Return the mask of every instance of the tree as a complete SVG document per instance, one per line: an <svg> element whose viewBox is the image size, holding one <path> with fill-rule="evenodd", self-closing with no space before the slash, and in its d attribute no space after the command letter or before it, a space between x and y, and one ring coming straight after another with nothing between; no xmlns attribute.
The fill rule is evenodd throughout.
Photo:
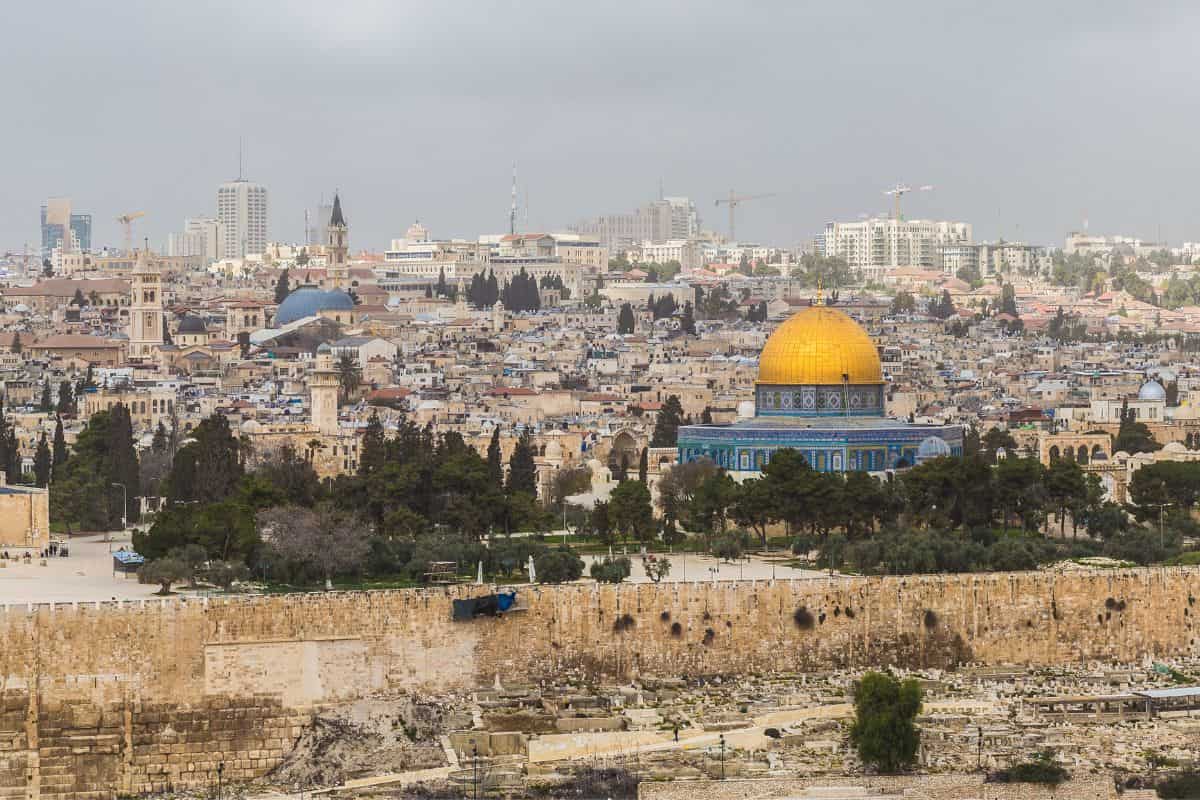
<svg viewBox="0 0 1200 800"><path fill-rule="evenodd" d="M34 468L35 484L39 487L45 487L49 484L52 466L52 456L44 431L39 439L34 458Z"/></svg>
<svg viewBox="0 0 1200 800"><path fill-rule="evenodd" d="M1000 304L1000 313L1009 315L1015 317L1019 317L1015 296L1015 289L1011 283L1003 283Z"/></svg>
<svg viewBox="0 0 1200 800"><path fill-rule="evenodd" d="M1004 429L993 427L988 430L981 439L982 447L986 452L990 463L996 463L998 452L1002 447L1009 456L1019 448L1011 433Z"/></svg>
<svg viewBox="0 0 1200 800"><path fill-rule="evenodd" d="M644 573L649 577L652 582L657 583L661 582L671 571L671 563L670 559L664 556L660 557L653 554L645 554L642 559Z"/></svg>
<svg viewBox="0 0 1200 800"><path fill-rule="evenodd" d="M678 429L682 423L683 411L679 396L672 394L666 399L658 413L650 444L651 447L676 447L678 438Z"/></svg>
<svg viewBox="0 0 1200 800"><path fill-rule="evenodd" d="M339 388L344 402L348 400L360 386L362 381L362 373L357 359L352 353L344 352L339 358L337 365Z"/></svg>
<svg viewBox="0 0 1200 800"><path fill-rule="evenodd" d="M489 480L497 490L503 490L504 482L502 455L500 440L500 429L498 425L494 427L487 451L487 460Z"/></svg>
<svg viewBox="0 0 1200 800"><path fill-rule="evenodd" d="M526 431L518 440L510 459L508 481L506 489L508 494L524 493L533 497L537 497L537 477L531 438Z"/></svg>
<svg viewBox="0 0 1200 800"><path fill-rule="evenodd" d="M1075 461L1060 458L1052 462L1045 472L1044 482L1046 495L1057 510L1060 526L1060 536L1065 535L1065 520L1067 513L1071 511L1073 518L1082 508L1081 501L1087 498L1087 483L1084 472Z"/></svg>
<svg viewBox="0 0 1200 800"><path fill-rule="evenodd" d="M63 415L74 416L76 412L76 406L73 387L69 380L63 380L60 384L57 405L57 410L58 414Z"/></svg>
<svg viewBox="0 0 1200 800"><path fill-rule="evenodd" d="M61 416L56 421L56 425L53 439L52 454L52 465L55 471L68 460L68 453Z"/></svg>
<svg viewBox="0 0 1200 800"><path fill-rule="evenodd" d="M1113 447L1114 452L1126 452L1132 454L1157 451L1162 447L1154 438L1147 425L1137 420L1135 413L1128 408L1127 402L1124 402L1120 414L1120 421L1117 435L1114 440Z"/></svg>
<svg viewBox="0 0 1200 800"><path fill-rule="evenodd" d="M646 483L648 472L648 447L643 447L640 453L638 471L638 480L643 483Z"/></svg>
<svg viewBox="0 0 1200 800"><path fill-rule="evenodd" d="M733 502L730 508L730 514L736 523L749 528L757 534L764 549L767 544L767 528L773 520L773 498L770 485L761 477L744 481L736 487Z"/></svg>
<svg viewBox="0 0 1200 800"><path fill-rule="evenodd" d="M172 594L172 585L191 578L193 573L190 567L180 559L172 557L163 557L144 564L138 571L138 578L140 583L156 583L160 585L160 590L155 594L164 596Z"/></svg>
<svg viewBox="0 0 1200 800"><path fill-rule="evenodd" d="M290 293L289 280L289 270L285 268L281 273L276 283L274 290L274 302L279 305L287 298Z"/></svg>
<svg viewBox="0 0 1200 800"><path fill-rule="evenodd" d="M323 579L326 589L332 588L332 577L360 569L370 547L363 527L344 512L328 507L313 509L296 506L283 506L259 512L256 519L260 533L267 546L282 559L308 573L315 573Z"/></svg>
<svg viewBox="0 0 1200 800"><path fill-rule="evenodd" d="M170 447L171 441L170 435L161 419L156 427L151 446L152 451L156 453L166 453Z"/></svg>
<svg viewBox="0 0 1200 800"><path fill-rule="evenodd" d="M916 309L916 301L912 294L906 291L901 291L896 294L891 304L890 311L893 314L912 314Z"/></svg>
<svg viewBox="0 0 1200 800"><path fill-rule="evenodd" d="M107 457L104 473L109 482L112 505L119 506L123 498L125 507L121 514L121 520L136 521L140 518L140 505L136 499L140 485L140 473L137 454L133 442L132 420L127 406L120 402L111 408L108 430Z"/></svg>
<svg viewBox="0 0 1200 800"><path fill-rule="evenodd" d="M23 350L23 343L19 332L15 333L11 344L11 351L15 354L20 355Z"/></svg>
<svg viewBox="0 0 1200 800"><path fill-rule="evenodd" d="M610 546L615 543L611 518L609 513L610 507L608 501L597 501L588 516L588 525L590 532L598 538L604 544Z"/></svg>
<svg viewBox="0 0 1200 800"><path fill-rule="evenodd" d="M49 378L44 378L42 388L39 406L39 410L45 413L49 413L54 410L54 405Z"/></svg>
<svg viewBox="0 0 1200 800"><path fill-rule="evenodd" d="M359 462L359 474L365 476L376 473L385 466L387 458L387 449L385 432L377 411L373 411L363 434Z"/></svg>
<svg viewBox="0 0 1200 800"><path fill-rule="evenodd" d="M235 583L246 580L249 576L249 571L245 564L220 560L215 560L208 563L201 573L205 581L217 586L228 593Z"/></svg>
<svg viewBox="0 0 1200 800"><path fill-rule="evenodd" d="M591 564L589 572L592 578L599 582L615 584L620 583L631 574L631 562L629 558L624 556L612 558L606 557L601 560L595 561Z"/></svg>
<svg viewBox="0 0 1200 800"><path fill-rule="evenodd" d="M855 684L854 696L855 718L850 730L850 739L862 761L884 773L894 773L915 763L920 737L914 721L921 708L922 694L918 681L912 678L901 681L891 674L871 671Z"/></svg>
<svg viewBox="0 0 1200 800"><path fill-rule="evenodd" d="M167 496L169 502L189 502L214 503L223 501L233 495L244 473L238 441L233 435L226 416L215 413L196 426L191 435L192 441L180 448L175 455L171 472L167 480Z"/></svg>
<svg viewBox="0 0 1200 800"><path fill-rule="evenodd" d="M539 582L544 583L563 583L577 580L582 576L584 568L584 562L574 551L566 547L560 547L555 549L547 550L534 556L535 571Z"/></svg>
<svg viewBox="0 0 1200 800"><path fill-rule="evenodd" d="M609 503L609 512L614 528L626 538L631 537L640 542L648 542L656 535L656 530L649 490L642 481L624 481L611 492Z"/></svg>
<svg viewBox="0 0 1200 800"><path fill-rule="evenodd" d="M620 334L631 334L635 332L636 322L633 310L629 303L623 303L619 311L617 332Z"/></svg>
<svg viewBox="0 0 1200 800"><path fill-rule="evenodd" d="M684 303L682 314L680 320L680 329L684 334L695 335L696 331L693 306L691 302L689 301Z"/></svg>

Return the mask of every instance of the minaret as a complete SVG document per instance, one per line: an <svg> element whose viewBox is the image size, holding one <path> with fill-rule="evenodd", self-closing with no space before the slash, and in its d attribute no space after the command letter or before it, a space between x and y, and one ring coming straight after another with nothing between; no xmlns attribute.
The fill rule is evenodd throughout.
<svg viewBox="0 0 1200 800"><path fill-rule="evenodd" d="M312 423L322 435L336 435L338 431L338 409L339 377L334 365L331 349L326 342L318 347L314 366L309 375L309 385L311 396L311 415Z"/></svg>
<svg viewBox="0 0 1200 800"><path fill-rule="evenodd" d="M129 357L136 359L152 358L164 342L163 329L163 299L160 273L149 263L148 245L139 250L131 279L131 298L129 314Z"/></svg>
<svg viewBox="0 0 1200 800"><path fill-rule="evenodd" d="M499 333L503 331L505 318L505 309L501 301L497 301L492 308L492 328L494 333Z"/></svg>
<svg viewBox="0 0 1200 800"><path fill-rule="evenodd" d="M348 260L348 228L341 208L339 195L335 193L331 216L327 228L327 272L329 289L344 290L349 289Z"/></svg>

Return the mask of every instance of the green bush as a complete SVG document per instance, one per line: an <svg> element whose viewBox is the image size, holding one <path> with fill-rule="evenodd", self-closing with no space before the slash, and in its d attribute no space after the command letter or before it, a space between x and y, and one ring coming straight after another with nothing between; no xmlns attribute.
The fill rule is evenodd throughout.
<svg viewBox="0 0 1200 800"><path fill-rule="evenodd" d="M893 773L914 764L920 739L914 720L921 707L922 693L918 682L914 679L899 680L891 673L867 672L854 686L855 719L850 730L850 738L863 762L885 773Z"/></svg>
<svg viewBox="0 0 1200 800"><path fill-rule="evenodd" d="M566 547L560 547L555 549L546 551L535 557L535 567L537 580L542 583L561 583L577 580L582 576L584 568L584 562L574 551Z"/></svg>
<svg viewBox="0 0 1200 800"><path fill-rule="evenodd" d="M631 575L631 560L626 557L606 557L602 560L593 562L590 568L590 576L599 582L618 584Z"/></svg>
<svg viewBox="0 0 1200 800"><path fill-rule="evenodd" d="M1070 778L1068 771L1062 766L1054 761L1051 752L1038 753L1034 760L1017 764L1007 769L998 771L989 775L988 780L992 782L1005 783L1033 783L1057 786Z"/></svg>
<svg viewBox="0 0 1200 800"><path fill-rule="evenodd" d="M1159 782L1156 787L1157 792L1159 797L1165 800L1194 800L1200 797L1200 771L1188 770L1171 776Z"/></svg>

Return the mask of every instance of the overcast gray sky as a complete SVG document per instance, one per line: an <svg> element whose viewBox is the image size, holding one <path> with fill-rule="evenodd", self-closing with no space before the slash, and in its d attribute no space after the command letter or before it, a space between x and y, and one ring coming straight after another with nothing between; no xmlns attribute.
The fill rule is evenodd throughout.
<svg viewBox="0 0 1200 800"><path fill-rule="evenodd" d="M381 248L418 216L439 237L505 230L513 160L529 198L529 229L554 229L588 215L628 210L656 195L660 177L667 193L692 196L709 226L727 227L713 200L727 190L780 193L742 208L740 238L790 245L809 237L827 220L886 210L882 189L897 181L937 186L932 193L908 197L905 214L973 221L977 238L1022 238L1055 245L1087 215L1093 231L1200 240L1194 197L1200 147L1196 41L1200 36L1200 3L1071 1L943 2L738 2L581 2L387 2L250 0L14 2L4 4L6 36L0 57L5 112L0 183L0 249L37 242L38 205L49 195L70 195L77 209L94 213L96 243L121 243L116 214L145 209L138 231L158 244L188 216L214 214L216 184L236 176L238 137L245 138L245 176L269 186L271 237L299 241L305 208L340 187L354 247Z"/></svg>

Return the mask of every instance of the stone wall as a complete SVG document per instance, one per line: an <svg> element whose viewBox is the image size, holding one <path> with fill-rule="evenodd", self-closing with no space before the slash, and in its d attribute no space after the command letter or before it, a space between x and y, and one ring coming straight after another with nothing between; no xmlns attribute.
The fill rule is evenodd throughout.
<svg viewBox="0 0 1200 800"><path fill-rule="evenodd" d="M80 798L214 783L221 763L225 781L260 777L285 753L315 709L359 698L415 692L449 692L500 681L521 684L547 679L790 672L871 665L946 666L961 662L1046 664L1134 660L1199 652L1195 627L1200 569L1166 568L1074 574L1026 573L937 577L821 579L802 581L604 586L582 585L521 590L516 613L455 624L451 618L451 599L481 592L478 587L384 592L309 594L214 600L179 600L0 608L0 798Z"/></svg>
<svg viewBox="0 0 1200 800"><path fill-rule="evenodd" d="M1117 796L1113 781L1105 776L1082 776L1056 786L1025 783L987 783L981 774L950 775L776 778L657 782L641 782L638 788L638 800L764 800L812 797L821 800L862 800L910 797L915 794L929 800L1111 800Z"/></svg>

